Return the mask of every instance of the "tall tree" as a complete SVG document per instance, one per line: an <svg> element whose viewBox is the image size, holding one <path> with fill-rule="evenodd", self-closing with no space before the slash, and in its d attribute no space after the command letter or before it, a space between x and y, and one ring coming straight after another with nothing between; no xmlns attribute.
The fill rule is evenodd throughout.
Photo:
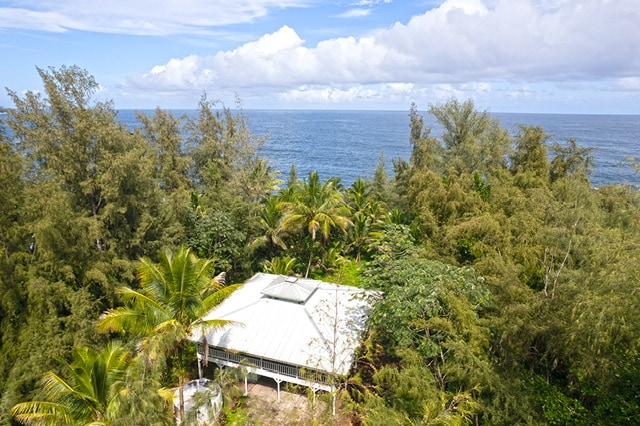
<svg viewBox="0 0 640 426"><path fill-rule="evenodd" d="M258 154L264 139L252 134L249 130L247 119L242 112L239 101L237 113L224 106L219 108L218 102L208 100L205 94L200 100L197 116L188 120L186 127L188 153L192 159L192 176L198 192L204 195L201 199L203 209L215 213L231 226L229 239L233 239L238 235L244 235L240 247L246 247L259 232L260 202L277 190L279 183L276 172ZM230 262L240 270L234 272L245 273L250 263L245 261L249 256L249 252L238 252ZM187 234L198 233L198 229L187 229ZM198 222L192 222L186 226L195 225L200 226ZM224 239L228 236L221 233L220 239ZM201 228L208 226L203 223Z"/></svg>
<svg viewBox="0 0 640 426"><path fill-rule="evenodd" d="M20 224L20 208L23 203L25 181L24 183L22 179L22 174L25 166L22 158L5 135L5 130L4 123L0 120L0 247L4 259L8 258L16 242L13 234L17 230L16 225Z"/></svg>
<svg viewBox="0 0 640 426"><path fill-rule="evenodd" d="M482 278L471 268L462 268L422 258L420 247L414 246L405 226L388 227L376 245L379 248L363 278L365 286L384 291L382 298L374 305L370 314L371 339L365 347L372 349L366 357L374 366L371 376L374 391L365 397L364 409L372 419L387 417L404 423L447 424L446 418L452 424L489 423L506 424L521 423L529 413L530 408L517 392L519 383L510 384L504 381L491 362L490 343L490 330L483 318L491 303L491 296Z"/></svg>
<svg viewBox="0 0 640 426"><path fill-rule="evenodd" d="M275 173L258 155L259 150L265 140L250 133L246 118L241 111L235 114L227 107L217 108L217 102L209 101L205 94L199 102L198 115L188 121L186 128L188 151L193 160L193 178L203 191L212 195L210 202L217 202L216 207L229 209L231 206L240 210L234 211L244 219L242 208L249 208L245 204L251 204L264 198L274 189Z"/></svg>
<svg viewBox="0 0 640 426"><path fill-rule="evenodd" d="M44 95L28 91L23 97L12 91L8 92L15 106L7 112L7 123L21 152L28 160L30 178L35 182L56 182L62 191L68 194L70 206L76 218L74 227L85 235L81 237L83 245L88 243L99 253L111 250L121 256L139 257L162 238L164 228L154 209L160 202L151 171L152 164L147 146L142 138L129 132L117 119L117 115L111 102L95 102L93 97L99 87L94 78L78 66L57 68L52 67L47 70L37 68L44 86ZM92 256L88 252L84 258Z"/></svg>
<svg viewBox="0 0 640 426"><path fill-rule="evenodd" d="M20 265L24 263L28 254L29 245L33 243L32 235L24 225L24 193L25 185L20 176L24 168L22 159L5 137L3 124L0 120L0 349L0 365L0 393L4 386L12 365L11 359L7 353L14 346L20 324L19 318L25 309L21 281Z"/></svg>
<svg viewBox="0 0 640 426"><path fill-rule="evenodd" d="M181 244L180 238L184 233L183 220L189 209L189 194L194 188L194 184L189 174L191 159L187 153L184 144L184 117L176 117L170 112L157 108L152 116L139 112L135 114L141 125L136 130L150 146L154 166L153 175L158 190L162 195L162 201L158 206L158 216L166 218L167 232L172 237L168 243Z"/></svg>
<svg viewBox="0 0 640 426"><path fill-rule="evenodd" d="M518 185L525 188L532 187L536 187L548 184L550 167L547 148L545 144L549 138L541 127L525 126L520 126L518 134L515 141L516 147L511 159L511 170L515 174Z"/></svg>
<svg viewBox="0 0 640 426"><path fill-rule="evenodd" d="M197 327L212 328L225 326L227 322L220 319L204 320L205 314L220 303L236 289L237 285L225 286L212 277L213 261L198 258L188 248L182 247L175 252L166 249L160 256L160 263L156 264L147 258L142 259L138 271L138 277L141 288L137 290L127 287L120 288L119 292L126 306L112 309L105 313L98 323L99 330L106 332L129 332L142 338L143 345L150 349L173 352L179 381L180 397L180 416L184 418L184 404L183 387L188 371L188 364L193 361L185 356L188 343L187 338L195 332Z"/></svg>
<svg viewBox="0 0 640 426"><path fill-rule="evenodd" d="M412 150L410 159L412 166L416 169L431 169L440 170L442 159L442 147L439 141L430 136L431 128L425 127L424 118L418 112L417 105L412 103L409 114L410 122L410 142Z"/></svg>
<svg viewBox="0 0 640 426"><path fill-rule="evenodd" d="M442 140L445 151L444 156L445 164L454 167L457 171L472 173L477 170L482 176L487 176L489 172L494 173L502 168L506 167L506 162L511 146L511 140L507 131L499 126L499 122L486 111L479 112L472 101L468 100L462 103L454 99L444 104L430 107L430 112L444 128Z"/></svg>
<svg viewBox="0 0 640 426"><path fill-rule="evenodd" d="M591 153L594 148L586 147L580 147L575 139L569 138L564 145L557 142L551 146L551 151L554 156L551 162L551 179L554 181L571 175L582 180L587 180L593 166L593 157Z"/></svg>
<svg viewBox="0 0 640 426"><path fill-rule="evenodd" d="M387 171L387 164L384 152L381 152L378 162L374 171L374 174L371 183L372 187L371 191L376 200L380 202L384 205L389 205L392 198L392 196L389 177Z"/></svg>
<svg viewBox="0 0 640 426"><path fill-rule="evenodd" d="M183 131L181 119L174 116L171 112L156 108L154 115L150 116L141 112L136 112L136 116L142 125L137 129L151 146L157 159L156 173L158 174L158 182L160 187L170 194L176 191L190 189L192 185L188 177L188 171L190 160L186 154L183 144Z"/></svg>

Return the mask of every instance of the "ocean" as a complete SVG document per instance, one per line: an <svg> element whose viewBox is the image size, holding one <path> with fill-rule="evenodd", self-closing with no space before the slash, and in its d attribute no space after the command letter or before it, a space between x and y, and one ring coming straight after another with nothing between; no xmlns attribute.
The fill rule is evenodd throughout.
<svg viewBox="0 0 640 426"><path fill-rule="evenodd" d="M299 177L304 178L310 171L318 171L322 180L330 177L339 177L347 187L358 177L372 177L383 153L390 175L392 171L391 160L397 158L408 159L410 155L408 111L336 111L300 110L244 110L251 132L256 135L266 137L261 155L268 159L273 167L281 172L281 179L286 180L292 164L295 164ZM632 157L640 158L640 115L595 115L492 113L500 122L503 127L515 133L520 125L540 125L551 137L550 142L556 141L563 142L570 138L575 139L580 147L592 147L595 164L591 177L593 187L616 183L640 186L640 177L627 160ZM432 128L432 136L439 138L443 130L429 114L423 114L426 126ZM126 124L135 125L134 110L120 110L120 119ZM193 110L175 110L175 115L192 114ZM150 114L154 111L143 111Z"/></svg>

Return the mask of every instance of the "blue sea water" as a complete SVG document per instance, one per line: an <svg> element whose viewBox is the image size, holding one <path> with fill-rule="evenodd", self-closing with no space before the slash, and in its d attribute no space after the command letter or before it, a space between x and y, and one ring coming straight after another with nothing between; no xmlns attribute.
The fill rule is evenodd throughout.
<svg viewBox="0 0 640 426"><path fill-rule="evenodd" d="M323 180L329 177L340 177L345 185L349 185L358 177L372 177L382 153L391 172L391 160L395 158L408 159L410 155L408 111L329 111L307 110L244 110L251 133L267 137L261 154L269 160L273 167L282 173L281 178L285 180L293 163L300 177L306 177L310 171L318 171ZM628 184L640 187L640 175L636 173L627 160L632 157L640 158L640 115L593 115L492 113L500 122L503 127L515 133L520 125L539 125L552 137L550 141L564 142L569 138L575 139L579 146L596 148L593 153L595 164L591 178L594 187L615 183ZM429 114L424 114L425 124L432 129L432 136L440 137L442 129ZM132 110L124 110L120 112L121 121L133 125L134 115ZM175 111L176 115L195 113L193 111ZM154 111L144 111L150 114Z"/></svg>

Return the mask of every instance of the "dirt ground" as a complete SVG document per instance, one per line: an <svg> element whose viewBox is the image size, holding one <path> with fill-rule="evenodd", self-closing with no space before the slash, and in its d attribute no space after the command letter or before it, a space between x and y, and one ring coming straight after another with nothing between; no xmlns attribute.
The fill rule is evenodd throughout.
<svg viewBox="0 0 640 426"><path fill-rule="evenodd" d="M350 425L339 411L335 417L331 413L331 408L326 402L316 398L315 405L312 397L308 399L306 395L289 392L282 390L285 384L281 382L280 402L277 401L277 388L274 381L266 378L262 378L256 383L250 383L248 387L248 396L246 400L247 417L250 421L244 424L251 425L271 426L298 425Z"/></svg>

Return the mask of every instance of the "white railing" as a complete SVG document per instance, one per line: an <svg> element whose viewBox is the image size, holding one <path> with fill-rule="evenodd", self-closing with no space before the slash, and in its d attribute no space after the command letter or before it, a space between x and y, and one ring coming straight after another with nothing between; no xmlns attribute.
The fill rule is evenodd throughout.
<svg viewBox="0 0 640 426"><path fill-rule="evenodd" d="M220 361L233 363L242 366L251 367L289 377L323 383L329 383L330 379L328 374L323 372L299 366L287 364L248 355L237 353L233 353L217 348L209 346L208 353L208 361L213 362ZM205 353L203 345L198 344L197 349L199 354L203 356Z"/></svg>

